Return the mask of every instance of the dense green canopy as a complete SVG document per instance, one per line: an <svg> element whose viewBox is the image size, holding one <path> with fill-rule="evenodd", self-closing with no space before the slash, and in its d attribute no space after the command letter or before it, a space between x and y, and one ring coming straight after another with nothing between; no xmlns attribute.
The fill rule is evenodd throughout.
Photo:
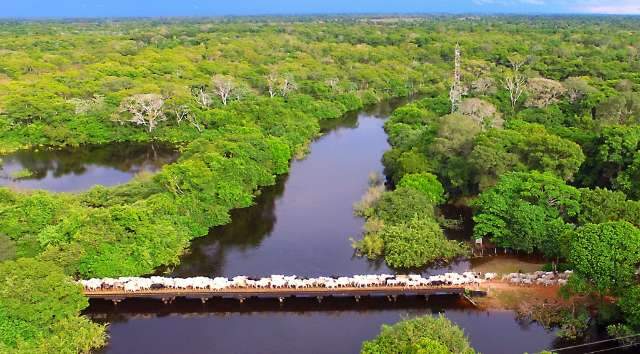
<svg viewBox="0 0 640 354"><path fill-rule="evenodd" d="M560 256L561 243L561 236L572 228L570 221L577 216L580 209L579 199L580 195L578 190L565 184L565 182L549 173L534 172L529 173L517 172L506 173L500 179L496 186L481 194L478 199L474 201L474 206L478 211L474 217L476 224L474 230L474 237L489 237L500 247L522 250L528 252L538 251L550 256Z"/></svg>
<svg viewBox="0 0 640 354"><path fill-rule="evenodd" d="M87 353L92 349L102 346L106 339L103 327L92 323L88 319L79 316L80 311L88 306L88 300L80 292L80 285L73 282L69 276L63 274L62 270L54 264L27 259L0 263L0 352L13 351L28 353Z"/></svg>
<svg viewBox="0 0 640 354"><path fill-rule="evenodd" d="M433 354L449 353L464 354L471 354L475 353L464 333L461 329L443 316L425 316L412 319L405 320L391 326L383 325L381 332L375 339L364 342L362 348L361 353L366 354L391 354L395 353L402 354L420 354L424 353Z"/></svg>
<svg viewBox="0 0 640 354"><path fill-rule="evenodd" d="M617 292L625 289L636 281L636 272L640 263L640 230L629 223L624 221L617 221L598 224L588 224L569 233L568 258L572 265L577 276L591 283L596 290L605 293L610 290Z"/></svg>
<svg viewBox="0 0 640 354"><path fill-rule="evenodd" d="M443 187L435 175L428 173L420 173L418 174L408 174L403 177L398 185L398 188L410 188L421 192L427 197L430 203L439 204L444 201L444 189Z"/></svg>

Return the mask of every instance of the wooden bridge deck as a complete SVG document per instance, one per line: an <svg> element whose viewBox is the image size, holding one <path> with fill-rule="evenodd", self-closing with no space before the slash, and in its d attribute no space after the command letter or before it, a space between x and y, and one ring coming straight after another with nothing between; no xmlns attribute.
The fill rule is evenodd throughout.
<svg viewBox="0 0 640 354"><path fill-rule="evenodd" d="M353 297L357 300L364 296L385 296L389 297L406 296L457 295L465 295L465 287L455 286L441 286L437 287L423 286L409 288L402 286L376 286L360 288L355 287L329 288L320 287L312 288L232 288L221 290L197 289L174 289L168 288L154 289L132 292L126 292L120 289L106 290L84 291L85 296L91 299L103 299L118 302L125 299L132 298L162 299L165 303L170 302L179 297L200 299L204 302L211 298L235 298L241 301L250 297L267 298L276 298L282 301L286 298L295 297L314 297L320 300L324 297Z"/></svg>

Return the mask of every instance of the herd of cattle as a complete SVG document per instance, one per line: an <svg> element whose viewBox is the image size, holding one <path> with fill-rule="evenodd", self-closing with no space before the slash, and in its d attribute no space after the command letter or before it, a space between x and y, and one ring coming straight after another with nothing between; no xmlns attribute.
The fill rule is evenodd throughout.
<svg viewBox="0 0 640 354"><path fill-rule="evenodd" d="M497 273L486 273L466 272L464 273L447 273L440 275L424 276L415 274L405 275L357 275L350 277L328 277L306 278L294 276L274 275L262 278L254 278L243 276L238 276L231 278L219 277L211 278L207 277L173 278L154 276L148 278L136 277L129 277L93 279L79 281L86 291L111 290L122 290L129 292L163 289L189 289L223 291L227 289L250 288L269 288L273 289L288 288L294 289L309 288L325 288L332 289L350 287L363 288L367 287L398 286L409 288L423 286L452 286L477 285L485 281L497 278ZM572 272L568 271L562 273L546 272L539 271L534 273L511 273L503 276L502 280L515 285L542 285L546 286L559 285L565 285Z"/></svg>
<svg viewBox="0 0 640 354"><path fill-rule="evenodd" d="M532 273L512 273L504 275L501 279L515 285L529 286L534 285L539 285L548 286L559 285L563 286L567 284L568 279L573 272L568 270L562 273L547 272L539 271Z"/></svg>
<svg viewBox="0 0 640 354"><path fill-rule="evenodd" d="M461 274L457 273L446 273L442 275L425 276L417 275L357 275L350 277L330 277L304 278L295 276L273 275L263 278L252 278L244 276L237 276L232 278L218 277L213 278L203 277L181 278L171 278L155 276L147 278L132 277L109 278L82 280L78 281L86 291L111 290L122 290L129 292L163 289L195 289L221 291L227 289L248 288L269 288L273 289L286 288L298 289L305 288L327 288L332 289L350 287L370 287L393 286L411 287L428 286L458 286L470 284L479 284L487 280L491 280L497 277L497 273L484 273L466 272Z"/></svg>

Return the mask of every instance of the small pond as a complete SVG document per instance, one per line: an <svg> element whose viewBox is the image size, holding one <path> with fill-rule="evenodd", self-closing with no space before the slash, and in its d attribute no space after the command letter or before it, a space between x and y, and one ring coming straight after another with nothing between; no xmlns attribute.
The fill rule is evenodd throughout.
<svg viewBox="0 0 640 354"><path fill-rule="evenodd" d="M163 166L176 160L179 154L175 149L165 145L151 143L147 144L131 143L113 143L101 145L85 145L60 149L41 149L21 150L0 157L0 186L6 186L16 189L40 189L56 192L78 192L87 190L96 185L111 186L126 183L140 173L147 172L155 172Z"/></svg>

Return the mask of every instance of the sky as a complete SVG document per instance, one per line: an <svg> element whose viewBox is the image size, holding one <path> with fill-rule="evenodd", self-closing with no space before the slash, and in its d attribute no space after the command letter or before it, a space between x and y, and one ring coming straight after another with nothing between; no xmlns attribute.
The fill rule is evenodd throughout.
<svg viewBox="0 0 640 354"><path fill-rule="evenodd" d="M26 18L105 17L200 16L299 14L378 13L472 13L560 14L640 14L640 0L0 0L0 18Z"/></svg>

